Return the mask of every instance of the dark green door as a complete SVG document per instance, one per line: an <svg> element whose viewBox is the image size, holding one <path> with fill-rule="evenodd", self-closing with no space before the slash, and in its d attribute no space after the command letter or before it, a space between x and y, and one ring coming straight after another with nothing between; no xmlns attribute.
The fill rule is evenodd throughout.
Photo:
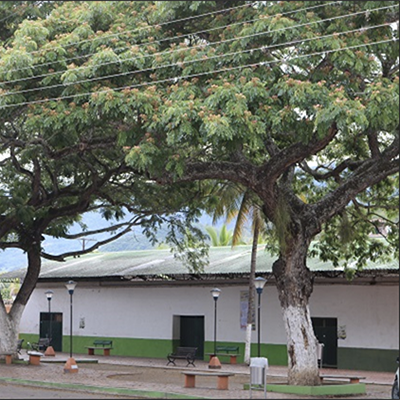
<svg viewBox="0 0 400 400"><path fill-rule="evenodd" d="M328 368L337 368L337 318L312 318L312 322L314 329L315 334L319 342L324 344L322 362L322 366Z"/></svg>
<svg viewBox="0 0 400 400"><path fill-rule="evenodd" d="M41 338L45 338L51 336L52 340L51 344L55 352L62 352L62 313L56 313L40 312L40 330L39 334ZM51 335L50 332L50 321L51 323ZM49 320L51 316L51 321Z"/></svg>
<svg viewBox="0 0 400 400"><path fill-rule="evenodd" d="M180 316L180 346L185 347L197 347L198 349L196 355L197 359L204 359L204 316Z"/></svg>

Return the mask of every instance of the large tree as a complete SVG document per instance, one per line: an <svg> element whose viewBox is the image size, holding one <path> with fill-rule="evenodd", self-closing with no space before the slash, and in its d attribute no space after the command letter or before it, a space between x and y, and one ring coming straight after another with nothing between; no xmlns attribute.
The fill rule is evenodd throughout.
<svg viewBox="0 0 400 400"><path fill-rule="evenodd" d="M16 352L18 328L22 313L37 282L43 258L62 261L71 256L77 256L92 251L130 231L135 226L141 226L150 241L155 242L158 228L163 224L168 224L169 232L165 240L182 254L185 247L193 244L193 237L202 238L201 232L191 224L197 220L196 204L202 187L193 188L192 184L180 185L178 193L173 187L161 187L148 180L146 175L127 165L125 161L126 151L118 144L121 123L112 119L100 118L98 114L85 115L84 108L70 112L66 110L61 115L51 109L32 110L29 106L1 109L0 139L0 250L15 248L23 251L27 258L27 273L10 310L7 314L3 298L0 292L0 353ZM74 251L51 253L45 250L44 243L46 236L73 240L106 233L110 235L94 241L89 247ZM104 220L103 228L93 230L82 222L82 214L96 211ZM199 259L204 259L204 249L201 244L191 253L185 253L188 265L198 264ZM81 232L71 234L69 229L77 224L81 225ZM37 22L31 19L24 24L37 26ZM189 201L196 207L186 207ZM17 63L13 72L19 73ZM21 39L17 30L17 42ZM73 111L75 106L68 103ZM7 57L1 60L7 63Z"/></svg>
<svg viewBox="0 0 400 400"><path fill-rule="evenodd" d="M162 185L197 182L211 179L237 182L257 194L267 221L275 225L277 258L273 268L287 334L289 382L293 384L318 384L316 340L311 324L309 301L313 287L313 276L306 264L310 242L319 235L319 247L313 249L322 259L331 259L336 266L342 258L362 267L369 258L375 259L398 250L398 158L399 154L398 79L398 3L393 1L343 2L306 1L286 2L203 1L187 2L66 2L42 21L23 21L8 47L1 49L0 77L2 88L0 99L0 119L10 121L21 113L27 116L28 124L39 123L56 145L76 139L75 131L87 130L82 146L92 141L87 124L109 126L118 136L118 144L129 149L126 160L136 170ZM384 242L372 241L368 236L382 220L391 228Z"/></svg>

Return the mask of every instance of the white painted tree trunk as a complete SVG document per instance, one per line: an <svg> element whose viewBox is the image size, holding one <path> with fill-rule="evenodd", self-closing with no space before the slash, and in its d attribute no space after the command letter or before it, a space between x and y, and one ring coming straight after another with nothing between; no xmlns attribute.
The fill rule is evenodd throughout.
<svg viewBox="0 0 400 400"><path fill-rule="evenodd" d="M290 385L308 385L312 386L321 384L318 377L319 373L317 363L317 340L314 334L308 306L300 305L302 306L289 306L283 309L283 315L288 342L287 346L288 356L288 380Z"/></svg>
<svg viewBox="0 0 400 400"><path fill-rule="evenodd" d="M250 364L251 350L251 338L252 328L252 324L248 324L247 323L246 328L245 346L244 361L245 363L249 365Z"/></svg>
<svg viewBox="0 0 400 400"><path fill-rule="evenodd" d="M19 304L14 304L8 314L3 304L0 305L0 353L13 353L15 358L17 355L17 351L18 331L21 318L23 311L25 307Z"/></svg>

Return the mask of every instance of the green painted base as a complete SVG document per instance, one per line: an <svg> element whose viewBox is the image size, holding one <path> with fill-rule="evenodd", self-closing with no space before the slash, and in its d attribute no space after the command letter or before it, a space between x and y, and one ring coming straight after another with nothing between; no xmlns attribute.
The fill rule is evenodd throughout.
<svg viewBox="0 0 400 400"><path fill-rule="evenodd" d="M366 394L366 387L364 383L359 383L357 384L345 384L325 385L317 386L299 386L279 384L267 384L267 391L270 392L284 393L300 395L307 395L316 396L331 395L335 396L360 394ZM264 386L256 387L252 386L252 390L264 390ZM243 388L249 390L249 384L245 384Z"/></svg>

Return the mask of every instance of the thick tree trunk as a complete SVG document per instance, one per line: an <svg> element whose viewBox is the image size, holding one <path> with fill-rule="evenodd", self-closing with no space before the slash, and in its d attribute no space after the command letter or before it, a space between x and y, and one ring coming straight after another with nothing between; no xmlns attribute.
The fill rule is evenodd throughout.
<svg viewBox="0 0 400 400"><path fill-rule="evenodd" d="M284 251L278 260L273 264L273 272L276 279L278 292L283 314L287 337L288 367L288 380L290 385L299 385L314 386L320 384L319 373L317 361L317 341L313 329L309 309L309 298L312 292L313 284L312 274L306 266L306 259L308 244L308 240L303 237L297 237L290 241L290 245L286 245Z"/></svg>
<svg viewBox="0 0 400 400"><path fill-rule="evenodd" d="M38 233L32 241L32 247L27 251L28 255L28 268L27 273L11 309L8 314L6 311L3 299L0 299L0 353L13 353L16 358L18 357L17 350L17 345L19 329L19 326L23 311L29 299L31 294L35 287L39 274L41 266L40 249L40 236Z"/></svg>
<svg viewBox="0 0 400 400"><path fill-rule="evenodd" d="M12 353L14 358L18 358L17 348L18 334L18 330L22 314L25 306L17 305L13 306L14 310L13 314L7 313L3 303L1 303L0 308L0 353Z"/></svg>

